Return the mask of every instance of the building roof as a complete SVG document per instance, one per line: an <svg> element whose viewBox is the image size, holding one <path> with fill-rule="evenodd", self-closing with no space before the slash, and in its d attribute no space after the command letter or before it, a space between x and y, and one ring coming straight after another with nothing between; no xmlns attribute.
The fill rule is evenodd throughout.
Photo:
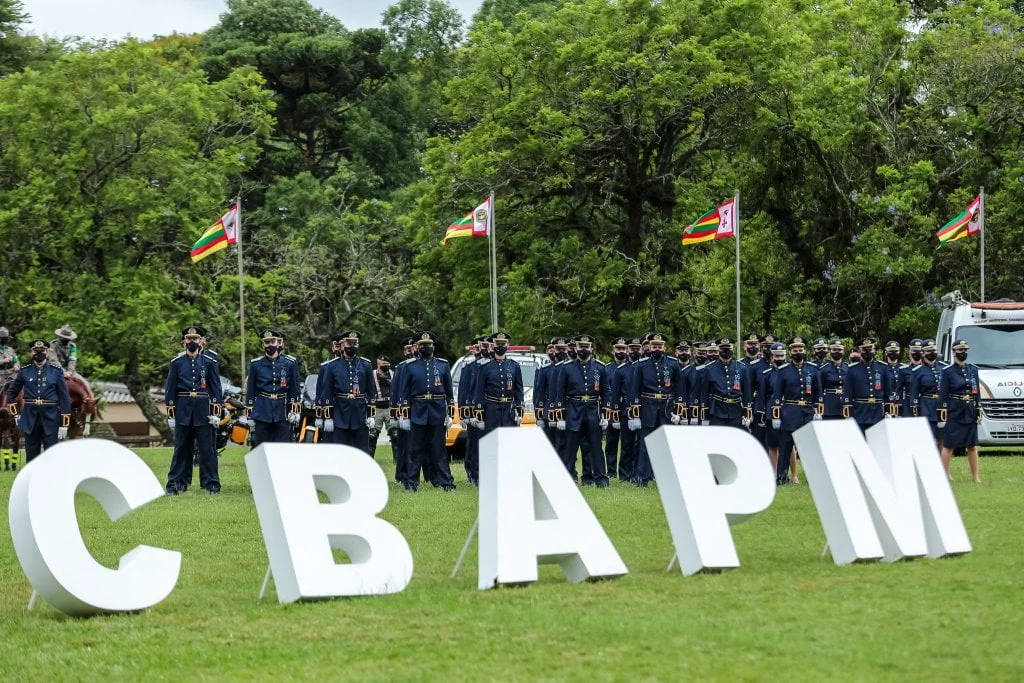
<svg viewBox="0 0 1024 683"><path fill-rule="evenodd" d="M135 402L125 383L97 381L89 383L94 392L99 399L109 405L118 404L134 404ZM158 387L151 387L149 391L151 397L155 402L159 403L163 401L162 390Z"/></svg>

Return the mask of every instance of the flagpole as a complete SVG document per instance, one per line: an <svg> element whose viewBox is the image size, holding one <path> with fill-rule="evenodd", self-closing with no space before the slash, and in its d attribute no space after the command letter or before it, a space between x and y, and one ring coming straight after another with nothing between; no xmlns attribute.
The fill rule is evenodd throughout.
<svg viewBox="0 0 1024 683"><path fill-rule="evenodd" d="M741 338L741 260L739 219L740 201L740 194L738 188L734 196L734 203L733 212L735 228L736 270L736 339L738 344Z"/></svg>
<svg viewBox="0 0 1024 683"><path fill-rule="evenodd" d="M492 188L489 197L489 222L488 229L490 253L489 255L490 267L490 287L491 309L491 319L492 333L498 332L498 315L497 282L496 245L495 223L494 218L495 214L494 205L494 192Z"/></svg>
<svg viewBox="0 0 1024 683"><path fill-rule="evenodd" d="M980 227L980 302L985 303L985 229L984 206L984 187L980 187L979 217Z"/></svg>
<svg viewBox="0 0 1024 683"><path fill-rule="evenodd" d="M237 230L237 252L239 287L239 309L240 331L240 366L239 373L240 381L244 383L246 375L245 340L245 319L244 296L244 276L243 259L242 236L242 221L241 198L239 194L235 199L237 210L236 220Z"/></svg>

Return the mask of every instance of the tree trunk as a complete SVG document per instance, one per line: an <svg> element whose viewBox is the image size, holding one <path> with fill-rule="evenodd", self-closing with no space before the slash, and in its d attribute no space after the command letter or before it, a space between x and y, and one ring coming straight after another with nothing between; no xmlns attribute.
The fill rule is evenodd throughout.
<svg viewBox="0 0 1024 683"><path fill-rule="evenodd" d="M159 410L150 395L148 386L139 371L137 347L132 346L129 350L128 358L125 365L125 380L128 390L150 425L154 426L163 438L165 444L169 445L173 444L174 434L168 425L165 417Z"/></svg>

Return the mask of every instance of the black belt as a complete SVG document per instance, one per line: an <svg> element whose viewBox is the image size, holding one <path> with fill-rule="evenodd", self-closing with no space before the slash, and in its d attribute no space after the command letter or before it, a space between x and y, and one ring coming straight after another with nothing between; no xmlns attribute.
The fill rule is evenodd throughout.
<svg viewBox="0 0 1024 683"><path fill-rule="evenodd" d="M259 392L259 396L269 399L274 400L283 400L287 398L287 394L283 393L275 393Z"/></svg>
<svg viewBox="0 0 1024 683"><path fill-rule="evenodd" d="M208 397L208 393L204 392L196 392L179 392L178 395L180 397L189 397L193 398L202 397Z"/></svg>
<svg viewBox="0 0 1024 683"><path fill-rule="evenodd" d="M567 396L568 401L569 400L581 402L589 402L598 401L600 397L598 396L593 396L586 394L587 395L571 396Z"/></svg>
<svg viewBox="0 0 1024 683"><path fill-rule="evenodd" d="M510 403L514 400L509 397L502 397L486 396L485 400L489 402L507 404L505 403Z"/></svg>
<svg viewBox="0 0 1024 683"><path fill-rule="evenodd" d="M413 396L412 398L415 400L445 400L446 398L444 394L425 394L423 395Z"/></svg>
<svg viewBox="0 0 1024 683"><path fill-rule="evenodd" d="M732 404L740 404L742 399L740 397L732 398L728 398L720 396L716 394L711 394L711 398L721 403L732 405Z"/></svg>
<svg viewBox="0 0 1024 683"><path fill-rule="evenodd" d="M333 395L335 398L356 399L365 399L367 397L363 394L354 394L350 393L346 394L342 393L337 393Z"/></svg>
<svg viewBox="0 0 1024 683"><path fill-rule="evenodd" d="M812 405L811 402L804 400L787 400L782 401L785 405L808 406Z"/></svg>
<svg viewBox="0 0 1024 683"><path fill-rule="evenodd" d="M38 398L34 399L28 399L23 402L33 405L54 405L58 404L56 400L50 400Z"/></svg>
<svg viewBox="0 0 1024 683"><path fill-rule="evenodd" d="M859 399L854 399L854 403L867 404L875 404L884 403L883 399L873 398Z"/></svg>
<svg viewBox="0 0 1024 683"><path fill-rule="evenodd" d="M663 400L674 398L671 394L651 393L641 393L641 397L645 398Z"/></svg>
<svg viewBox="0 0 1024 683"><path fill-rule="evenodd" d="M972 402L974 398L972 394L950 394L950 398L951 398L965 402Z"/></svg>
<svg viewBox="0 0 1024 683"><path fill-rule="evenodd" d="M824 390L824 394L841 395L843 394L843 389L839 388L840 389L828 389Z"/></svg>

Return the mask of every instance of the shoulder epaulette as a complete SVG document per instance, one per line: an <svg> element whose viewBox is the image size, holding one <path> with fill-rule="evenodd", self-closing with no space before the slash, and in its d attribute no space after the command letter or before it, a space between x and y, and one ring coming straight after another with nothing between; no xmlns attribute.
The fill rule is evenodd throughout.
<svg viewBox="0 0 1024 683"><path fill-rule="evenodd" d="M774 368L770 367L765 369L762 371L762 374L767 374L771 372Z"/></svg>
<svg viewBox="0 0 1024 683"><path fill-rule="evenodd" d="M219 353L211 349L204 349L203 354L216 360L219 359Z"/></svg>
<svg viewBox="0 0 1024 683"><path fill-rule="evenodd" d="M559 362L554 365L558 366L563 365L568 363L571 361L568 359L564 360Z"/></svg>
<svg viewBox="0 0 1024 683"><path fill-rule="evenodd" d="M444 358L437 357L435 360L450 365L450 361Z"/></svg>
<svg viewBox="0 0 1024 683"><path fill-rule="evenodd" d="M294 362L297 362L297 359L295 357L288 354L284 354L283 357Z"/></svg>
<svg viewBox="0 0 1024 683"><path fill-rule="evenodd" d="M650 360L650 357L642 357L636 362L638 363L642 363Z"/></svg>
<svg viewBox="0 0 1024 683"><path fill-rule="evenodd" d="M372 361L370 361L370 359L360 356L359 359L365 361L370 364L373 365Z"/></svg>
<svg viewBox="0 0 1024 683"><path fill-rule="evenodd" d="M848 368L851 367L858 365L860 365L860 361L855 361L853 362L848 364Z"/></svg>
<svg viewBox="0 0 1024 683"><path fill-rule="evenodd" d="M179 358L185 355L185 351L181 351L183 352L179 352L175 357L175 359Z"/></svg>
<svg viewBox="0 0 1024 683"><path fill-rule="evenodd" d="M911 368L912 372L915 371L925 366L922 363L921 365L917 365Z"/></svg>
<svg viewBox="0 0 1024 683"><path fill-rule="evenodd" d="M263 357L257 357L250 360L250 364L254 363L260 360Z"/></svg>
<svg viewBox="0 0 1024 683"><path fill-rule="evenodd" d="M414 361L415 359L414 357L410 357L400 362L399 365L402 365L407 364Z"/></svg>
<svg viewBox="0 0 1024 683"><path fill-rule="evenodd" d="M593 362L597 363L599 366L604 367L607 365L602 361L595 359L593 359Z"/></svg>
<svg viewBox="0 0 1024 683"><path fill-rule="evenodd" d="M336 360L337 360L337 357L333 357L321 363L320 364L321 367L325 366L331 363Z"/></svg>
<svg viewBox="0 0 1024 683"><path fill-rule="evenodd" d="M778 370L779 368L780 370L784 368L789 367L790 364L788 363L784 363L780 366L778 366Z"/></svg>

